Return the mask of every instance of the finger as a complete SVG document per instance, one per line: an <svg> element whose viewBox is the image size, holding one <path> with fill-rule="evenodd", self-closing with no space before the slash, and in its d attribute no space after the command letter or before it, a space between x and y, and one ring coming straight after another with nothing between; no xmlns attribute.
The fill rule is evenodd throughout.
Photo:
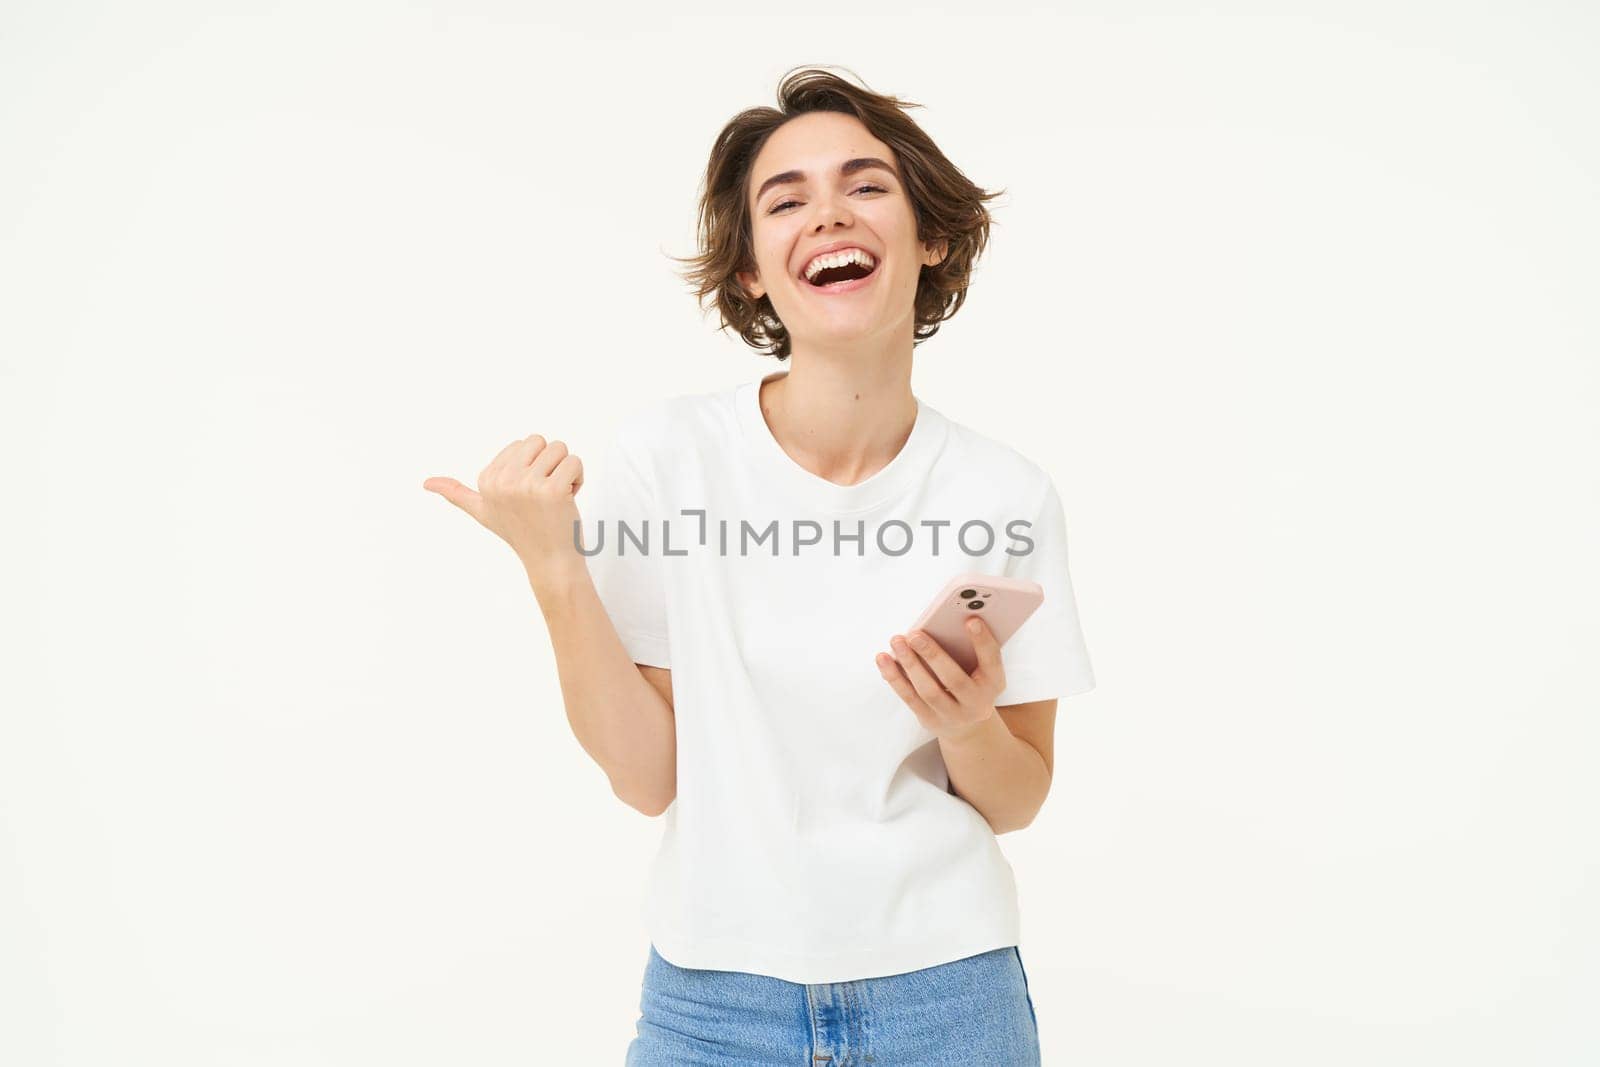
<svg viewBox="0 0 1600 1067"><path fill-rule="evenodd" d="M538 434L533 435L511 442L490 463L479 476L479 488L485 487L485 478L503 474L509 484L519 482L529 466L545 446L545 438Z"/></svg>
<svg viewBox="0 0 1600 1067"><path fill-rule="evenodd" d="M898 662L890 655L880 653L874 658L880 673L888 682L890 686L902 700L917 716L920 721L929 726L937 720L937 716L924 702L906 677Z"/></svg>
<svg viewBox="0 0 1600 1067"><path fill-rule="evenodd" d="M423 488L438 494L476 518L480 517L481 495L457 480L447 477L431 477L423 482Z"/></svg>
<svg viewBox="0 0 1600 1067"><path fill-rule="evenodd" d="M979 662L973 673L973 679L981 678L985 681L998 683L1004 689L1004 671L1000 644L985 621L980 618L972 617L965 623Z"/></svg>
<svg viewBox="0 0 1600 1067"><path fill-rule="evenodd" d="M529 469L541 476L547 476L568 454L568 449L565 443L559 440L550 440L537 455L533 456L529 465Z"/></svg>
<svg viewBox="0 0 1600 1067"><path fill-rule="evenodd" d="M959 696L971 685L972 680L965 670L926 632L918 630L909 635L911 646L944 688Z"/></svg>
<svg viewBox="0 0 1600 1067"><path fill-rule="evenodd" d="M521 467L528 467L535 461L547 446L547 441L542 435L535 433L516 443L508 454L506 462L510 465Z"/></svg>
<svg viewBox="0 0 1600 1067"><path fill-rule="evenodd" d="M486 477L501 467L512 461L512 457L527 443L528 438L514 440L504 446L479 473L477 483L480 488L484 486Z"/></svg>
<svg viewBox="0 0 1600 1067"><path fill-rule="evenodd" d="M939 712L949 711L952 700L939 681L929 671L916 652L911 649L902 636L896 635L891 641L891 649L895 658L917 692L928 706Z"/></svg>
<svg viewBox="0 0 1600 1067"><path fill-rule="evenodd" d="M559 461L550 473L550 477L553 481L570 487L570 491L575 495L583 482L582 464L579 456L569 454Z"/></svg>

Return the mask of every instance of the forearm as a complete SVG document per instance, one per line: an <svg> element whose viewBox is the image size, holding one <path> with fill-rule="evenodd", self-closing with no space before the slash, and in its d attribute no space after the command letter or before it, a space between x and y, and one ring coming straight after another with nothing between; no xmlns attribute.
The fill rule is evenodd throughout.
<svg viewBox="0 0 1600 1067"><path fill-rule="evenodd" d="M671 707L638 670L603 606L586 567L580 559L575 566L564 566L552 571L527 571L548 628L569 724L581 746L607 775L614 793L628 804L650 815L659 814L676 794L675 721Z"/></svg>
<svg viewBox="0 0 1600 1067"><path fill-rule="evenodd" d="M983 815L997 835L1026 827L1041 808L1049 789L1051 775L1039 751L1010 732L1001 715L997 712L960 739L940 738L939 743L951 784L957 793Z"/></svg>

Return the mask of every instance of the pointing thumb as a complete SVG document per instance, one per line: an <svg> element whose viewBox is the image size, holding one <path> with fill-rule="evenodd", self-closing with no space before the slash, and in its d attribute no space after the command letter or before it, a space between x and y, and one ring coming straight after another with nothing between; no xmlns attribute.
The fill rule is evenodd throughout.
<svg viewBox="0 0 1600 1067"><path fill-rule="evenodd" d="M436 493L473 517L478 519L478 505L481 499L480 494L456 480L448 477L431 477L422 483L422 488Z"/></svg>

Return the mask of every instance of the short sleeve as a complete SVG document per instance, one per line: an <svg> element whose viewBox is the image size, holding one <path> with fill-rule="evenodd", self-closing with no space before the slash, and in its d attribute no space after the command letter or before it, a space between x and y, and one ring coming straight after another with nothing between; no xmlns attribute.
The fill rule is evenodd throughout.
<svg viewBox="0 0 1600 1067"><path fill-rule="evenodd" d="M665 518L658 507L647 455L641 455L626 432L615 437L605 451L598 471L587 473L578 505L587 566L598 595L626 650L636 664L670 668L670 647L661 539ZM625 523L631 535L623 538L620 527ZM649 548L641 552L641 541Z"/></svg>
<svg viewBox="0 0 1600 1067"><path fill-rule="evenodd" d="M1035 505L1028 529L1015 528L1032 543L1031 550L1008 558L1005 576L1035 581L1043 588L1043 602L1000 649L1007 687L995 698L997 707L1080 694L1095 688L1095 678L1081 628L1068 563L1067 531L1063 507L1052 480L1046 477L1042 501ZM1008 542L1016 552L1026 546L1020 537Z"/></svg>

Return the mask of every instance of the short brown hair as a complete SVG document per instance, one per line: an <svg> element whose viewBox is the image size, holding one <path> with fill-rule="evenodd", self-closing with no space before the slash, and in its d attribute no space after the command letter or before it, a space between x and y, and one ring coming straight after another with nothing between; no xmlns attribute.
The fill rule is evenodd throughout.
<svg viewBox="0 0 1600 1067"><path fill-rule="evenodd" d="M711 151L698 208L698 256L672 258L692 264L683 277L694 286L703 311L706 298L714 293L723 331L732 326L750 346L783 361L791 354L790 338L767 296L755 298L737 281L737 272L755 270L748 193L751 167L765 142L776 129L803 113L829 111L853 115L893 151L915 217L918 239L934 245L946 241L946 255L936 266L922 266L914 301L914 345L936 334L941 322L953 316L965 301L974 263L985 248L993 220L985 204L1001 192L988 192L969 181L904 110L923 105L870 91L822 68L794 68L779 82L777 109L763 107L744 110L731 119L719 134Z"/></svg>

